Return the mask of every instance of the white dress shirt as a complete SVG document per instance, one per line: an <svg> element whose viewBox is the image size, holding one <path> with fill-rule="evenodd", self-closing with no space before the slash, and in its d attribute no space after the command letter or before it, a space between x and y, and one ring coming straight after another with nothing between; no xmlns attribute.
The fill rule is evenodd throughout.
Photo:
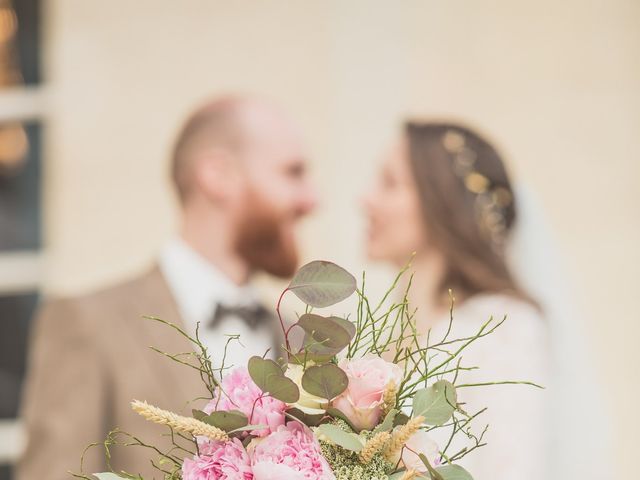
<svg viewBox="0 0 640 480"><path fill-rule="evenodd" d="M250 285L238 286L180 238L174 238L162 250L159 261L160 268L174 297L188 333L195 334L196 325L200 323L199 336L203 344L207 347L213 363L217 369L221 366L226 345L232 335L239 335L239 339L229 341L224 366L246 366L248 359L254 355L262 356L269 348L273 355L273 327L265 324L252 328L241 318L234 316L223 318L213 329L209 326L214 317L219 302L228 307L245 306L260 304L257 293Z"/></svg>

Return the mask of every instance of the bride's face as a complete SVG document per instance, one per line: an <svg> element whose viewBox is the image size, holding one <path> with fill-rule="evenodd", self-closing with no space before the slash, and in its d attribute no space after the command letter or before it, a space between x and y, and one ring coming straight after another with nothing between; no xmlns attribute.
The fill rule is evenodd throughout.
<svg viewBox="0 0 640 480"><path fill-rule="evenodd" d="M368 243L367 248L369 259L389 261L399 265L406 264L413 252L419 252L424 249L426 242L425 227L418 193L409 163L406 151L406 147L402 142L398 142L384 157L381 170L376 181L364 198L364 204L369 223L368 228Z"/></svg>

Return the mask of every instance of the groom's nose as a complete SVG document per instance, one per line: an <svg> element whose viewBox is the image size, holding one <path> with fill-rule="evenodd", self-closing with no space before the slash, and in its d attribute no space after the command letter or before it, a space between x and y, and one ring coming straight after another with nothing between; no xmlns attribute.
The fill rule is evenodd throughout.
<svg viewBox="0 0 640 480"><path fill-rule="evenodd" d="M297 216L300 217L307 215L317 208L318 203L319 203L317 191L314 185L311 184L311 182L306 182L306 186L301 191L298 199L297 212Z"/></svg>

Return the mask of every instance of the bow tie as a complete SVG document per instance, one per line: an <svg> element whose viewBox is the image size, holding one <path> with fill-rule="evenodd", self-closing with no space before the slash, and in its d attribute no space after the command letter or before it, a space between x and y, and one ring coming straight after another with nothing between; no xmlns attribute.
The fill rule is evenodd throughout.
<svg viewBox="0 0 640 480"><path fill-rule="evenodd" d="M230 306L223 303L218 303L216 307L214 315L212 319L208 324L208 328L217 328L226 318L233 317L239 318L245 322L251 329L255 329L261 322L269 317L269 313L267 309L258 303L248 305L236 306Z"/></svg>

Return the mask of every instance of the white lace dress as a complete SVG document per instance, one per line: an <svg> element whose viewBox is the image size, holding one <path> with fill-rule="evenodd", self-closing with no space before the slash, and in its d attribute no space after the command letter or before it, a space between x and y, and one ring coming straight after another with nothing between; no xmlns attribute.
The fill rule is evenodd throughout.
<svg viewBox="0 0 640 480"><path fill-rule="evenodd" d="M475 480L538 480L548 478L549 440L551 433L548 411L549 391L521 385L500 385L464 388L459 389L458 398L468 413L474 413L487 406L487 410L475 420L474 432L481 433L484 425L490 424L483 440L489 444L476 450L461 460L460 464L469 470ZM450 339L471 336L492 316L496 319L501 319L507 314L507 320L492 334L478 340L461 354L463 366L479 366L479 370L462 372L457 380L459 384L509 380L524 380L546 385L549 381L549 350L546 323L539 310L525 302L506 295L492 294L475 296L456 306ZM448 316L439 320L432 328L431 343L442 337L448 326ZM446 452L451 456L468 444L465 437L463 442L454 442ZM442 449L448 438L448 432L441 432L434 436Z"/></svg>

